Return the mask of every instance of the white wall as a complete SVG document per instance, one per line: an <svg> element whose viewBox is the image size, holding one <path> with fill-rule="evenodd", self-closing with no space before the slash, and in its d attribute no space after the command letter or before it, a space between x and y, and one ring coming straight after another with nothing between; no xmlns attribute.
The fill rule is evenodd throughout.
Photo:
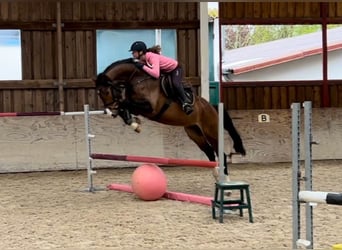
<svg viewBox="0 0 342 250"><path fill-rule="evenodd" d="M302 59L276 65L262 69L239 74L235 75L235 74L229 76L234 81L266 81L299 80L317 80L322 79L322 55L316 55L312 56L306 57ZM329 67L328 71L330 79L342 79L341 62L342 64L342 50L337 50L335 51L329 52L328 57L329 63Z"/></svg>

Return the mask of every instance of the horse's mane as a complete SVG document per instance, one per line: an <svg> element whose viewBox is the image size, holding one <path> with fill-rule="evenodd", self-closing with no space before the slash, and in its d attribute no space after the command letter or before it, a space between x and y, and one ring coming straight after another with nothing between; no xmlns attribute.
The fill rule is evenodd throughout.
<svg viewBox="0 0 342 250"><path fill-rule="evenodd" d="M106 67L104 71L98 74L95 81L96 83L96 87L106 85L110 85L111 81L107 76L106 73L112 69L114 67L120 64L130 63L134 63L133 58L126 58L128 59L124 59L116 61L111 64L107 67Z"/></svg>
<svg viewBox="0 0 342 250"><path fill-rule="evenodd" d="M110 70L117 65L127 63L133 63L133 58L126 58L128 59L124 59L116 61L111 64L107 67L106 68L102 73L104 74L108 72Z"/></svg>

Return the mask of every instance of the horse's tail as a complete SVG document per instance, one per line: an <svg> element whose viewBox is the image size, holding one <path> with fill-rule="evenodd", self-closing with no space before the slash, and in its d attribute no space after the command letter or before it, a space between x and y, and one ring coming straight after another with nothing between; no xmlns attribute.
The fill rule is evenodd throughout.
<svg viewBox="0 0 342 250"><path fill-rule="evenodd" d="M229 134L232 139L234 144L233 146L236 153L239 153L244 156L245 154L246 156L246 152L241 138L240 135L236 129L230 116L229 115L228 111L224 108L223 116L224 122L224 128ZM217 105L213 105L216 110L218 111L218 107Z"/></svg>

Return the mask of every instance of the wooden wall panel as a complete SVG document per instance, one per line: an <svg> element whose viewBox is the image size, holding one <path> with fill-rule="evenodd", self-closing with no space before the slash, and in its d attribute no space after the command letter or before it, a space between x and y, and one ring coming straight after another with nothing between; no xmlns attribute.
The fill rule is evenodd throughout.
<svg viewBox="0 0 342 250"><path fill-rule="evenodd" d="M73 75L73 76L77 78L81 78L86 77L85 60L84 55L85 55L84 51L86 51L86 45L85 40L86 42L86 36L85 32L80 31L76 31L75 34L75 45L74 50L75 48L75 53L74 58L75 58L74 62L76 69L76 70Z"/></svg>
<svg viewBox="0 0 342 250"><path fill-rule="evenodd" d="M22 90L18 90L20 91L12 91L11 94L13 97L13 108L16 110L24 110L25 108L25 106L23 100L25 100L24 91Z"/></svg>
<svg viewBox="0 0 342 250"><path fill-rule="evenodd" d="M335 107L342 107L342 85L337 85L333 86L330 86L330 90L331 102L335 104Z"/></svg>
<svg viewBox="0 0 342 250"><path fill-rule="evenodd" d="M44 105L42 111L54 111L59 109L57 109L58 105L58 101L57 91L52 89L48 90L44 90L44 95L43 95L45 100Z"/></svg>
<svg viewBox="0 0 342 250"><path fill-rule="evenodd" d="M220 18L225 19L249 19L272 18L278 19L303 18L320 18L320 2L283 2L269 1L267 2L220 2L219 9L219 14ZM336 8L337 3L334 3L334 7ZM330 9L334 9L333 7Z"/></svg>
<svg viewBox="0 0 342 250"><path fill-rule="evenodd" d="M141 28L145 21L149 21L143 28L154 28L162 22L169 21L168 25L174 29L173 22L177 23L179 39L178 50L178 56L185 66L185 78L198 85L200 79L198 65L199 10L198 3L148 2L78 1L61 1L62 35L62 46L63 76L66 83L64 87L65 111L74 111L83 108L83 104L87 102L95 109L102 105L95 92L91 78L95 77L96 71L96 31L99 27L97 21L102 21L106 28L110 24L111 28L115 28L115 22L119 22L118 28ZM57 62L56 18L57 1L11 2L0 2L0 27L6 27L22 29L22 63L23 81L0 81L0 96L2 112L10 112L58 110L58 92L55 83L58 75ZM196 21L191 24L192 28L187 28L187 21ZM123 21L125 25L120 24Z"/></svg>
<svg viewBox="0 0 342 250"><path fill-rule="evenodd" d="M47 32L42 32L42 49L44 52L43 54L42 52L43 69L42 67L43 74L43 78L46 79L52 79L56 77L57 68L56 55L56 47L55 49L56 39L55 32L49 32L51 31Z"/></svg>
<svg viewBox="0 0 342 250"><path fill-rule="evenodd" d="M34 59L30 62L33 64L33 72L32 79L44 79L44 76L42 70L44 63L43 59L44 53L42 53L42 44L43 46L42 39L42 33L37 31L36 32L32 32L32 37L31 35L32 41L31 43L32 47L32 59Z"/></svg>
<svg viewBox="0 0 342 250"><path fill-rule="evenodd" d="M22 71L22 79L33 79L32 70L33 72L32 66L33 68L32 61L32 48L29 46L32 44L31 39L31 32L23 31L21 32L22 58L22 66L23 64Z"/></svg>
<svg viewBox="0 0 342 250"><path fill-rule="evenodd" d="M341 19L342 15L342 2L329 2L328 5L328 17L331 18L336 17L340 17Z"/></svg>
<svg viewBox="0 0 342 250"><path fill-rule="evenodd" d="M22 75L23 79L49 79L56 78L56 50L55 46L56 42L55 33L50 31L21 31L22 43Z"/></svg>
<svg viewBox="0 0 342 250"><path fill-rule="evenodd" d="M293 102L297 102L312 101L313 107L318 108L322 106L322 102L321 93L322 89L320 85L315 84L311 85L298 85L274 86L270 85L256 86L244 85L240 86L232 85L234 86L224 85L222 86L221 101L225 103L227 109L239 109L288 109ZM334 107L342 107L342 83L337 81L330 84L331 106Z"/></svg>
<svg viewBox="0 0 342 250"><path fill-rule="evenodd" d="M251 109L255 106L254 105L255 100L254 102L253 88L249 87L247 87L245 88L246 92L246 107L247 109Z"/></svg>
<svg viewBox="0 0 342 250"><path fill-rule="evenodd" d="M267 95L265 92L264 97L264 106L268 109L272 107L273 107L276 109L280 109L281 105L281 98L280 87L270 87L268 88L267 89L269 94Z"/></svg>
<svg viewBox="0 0 342 250"><path fill-rule="evenodd" d="M255 106L253 106L257 109L262 109L264 106L264 102L265 98L264 93L264 87L256 87L254 91L255 99L254 97L255 102ZM244 109L243 105L241 102L240 105L237 107L240 109ZM240 88L242 88L241 86Z"/></svg>
<svg viewBox="0 0 342 250"><path fill-rule="evenodd" d="M75 50L76 43L75 42L75 36L76 36L75 32L71 32L67 31L68 32L64 32L64 51L63 55L64 67L64 77L67 78L72 78L74 75L76 71L75 56L76 55Z"/></svg>
<svg viewBox="0 0 342 250"><path fill-rule="evenodd" d="M197 85L200 80L199 59L199 5L195 2L141 2L87 1L61 1L62 22L67 24L62 27L63 53L63 72L66 84L64 92L65 104L65 111L74 111L83 109L83 103L89 103L92 109L101 108L101 104L95 92L91 78L95 76L96 66L96 37L95 30L99 28L99 23L111 28L154 28L161 23L173 26L177 22L178 52L178 59L185 67L185 77ZM0 106L1 112L26 111L49 111L58 110L58 90L54 83L57 77L56 28L56 1L40 1L25 2L9 1L0 3L0 25L18 25L23 28L22 33L23 81L0 82ZM243 85L224 87L222 94L222 99L230 109L287 109L292 102L310 99L314 102L314 107L321 107L321 87L316 84L303 86L293 85L288 86L272 85L251 86ZM220 15L234 21L255 20L263 18L270 22L271 18L297 20L301 18L313 20L320 20L320 3L300 2L271 2L220 2ZM342 107L342 88L340 83L330 83L331 103L333 107ZM338 2L327 4L329 20L341 20L342 14L342 4Z"/></svg>
<svg viewBox="0 0 342 250"><path fill-rule="evenodd" d="M94 41L96 36L96 32L94 31L86 31L84 35L85 35L85 48L83 52L84 56L85 66L85 77L90 78L92 78L96 73L96 60L94 60L96 57L96 42Z"/></svg>
<svg viewBox="0 0 342 250"><path fill-rule="evenodd" d="M64 32L63 42L64 46L62 47L64 48L63 55L64 67L63 69L65 78L74 78L78 79L87 78L91 78L95 76L96 70L96 59L95 44L96 40L95 36L95 32L91 31L79 31L73 32Z"/></svg>
<svg viewBox="0 0 342 250"><path fill-rule="evenodd" d="M178 54L177 56L180 63L183 67L184 68L185 76L193 77L195 76L199 76L199 71L197 62L200 60L198 50L199 52L198 43L198 30L184 30L182 29L177 31Z"/></svg>
<svg viewBox="0 0 342 250"><path fill-rule="evenodd" d="M7 21L9 17L9 4L11 3L5 2L1 2L0 5L0 20L5 21Z"/></svg>
<svg viewBox="0 0 342 250"><path fill-rule="evenodd" d="M9 90L3 90L2 93L2 103L3 101L2 105L0 105L1 110L2 108L2 112L6 112L10 110L13 110L13 103L15 103L12 97L12 92Z"/></svg>
<svg viewBox="0 0 342 250"><path fill-rule="evenodd" d="M330 94L329 92L331 99L331 101L334 102L338 103L338 99L339 95L338 90L338 86L331 86L330 89Z"/></svg>
<svg viewBox="0 0 342 250"><path fill-rule="evenodd" d="M188 30L187 33L187 41L186 39L188 49L186 53L186 57L187 57L186 63L188 66L187 75L191 77L199 76L198 63L195 63L200 61L199 54L198 41L199 33L195 30Z"/></svg>
<svg viewBox="0 0 342 250"><path fill-rule="evenodd" d="M161 21L170 20L198 20L198 4L190 2L120 2L108 1L104 2L96 1L65 1L61 2L62 12L62 19L67 21L74 20L74 21L81 20L95 20L102 21L106 20L121 21L156 21L163 20Z"/></svg>
<svg viewBox="0 0 342 250"><path fill-rule="evenodd" d="M44 91L42 90L36 90L33 92L32 101L32 111L34 111L34 109L44 110L45 108L45 98Z"/></svg>
<svg viewBox="0 0 342 250"><path fill-rule="evenodd" d="M56 15L55 10L56 2L46 1L39 2L37 1L25 1L21 2L17 1L11 1L7 2L1 1L0 4L0 20L7 21L28 21L55 20Z"/></svg>

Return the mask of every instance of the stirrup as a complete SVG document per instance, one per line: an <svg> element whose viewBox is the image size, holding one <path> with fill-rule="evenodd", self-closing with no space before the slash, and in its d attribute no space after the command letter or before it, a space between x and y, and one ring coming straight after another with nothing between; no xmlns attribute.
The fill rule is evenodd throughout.
<svg viewBox="0 0 342 250"><path fill-rule="evenodd" d="M188 103L184 102L186 103L183 103L182 108L184 112L188 115L192 113L193 111L193 110L192 106Z"/></svg>

